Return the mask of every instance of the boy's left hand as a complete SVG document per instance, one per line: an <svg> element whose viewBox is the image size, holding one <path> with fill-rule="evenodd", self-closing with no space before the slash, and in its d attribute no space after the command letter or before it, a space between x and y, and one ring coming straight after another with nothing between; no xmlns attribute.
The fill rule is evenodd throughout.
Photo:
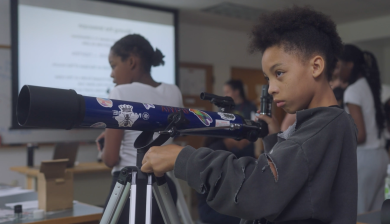
<svg viewBox="0 0 390 224"><path fill-rule="evenodd" d="M270 117L266 115L258 114L256 114L257 121L259 119L264 121L268 124L269 134L269 135L272 134L280 132L280 126L275 116ZM257 112L260 113L260 111Z"/></svg>
<svg viewBox="0 0 390 224"><path fill-rule="evenodd" d="M167 172L173 170L176 159L178 155L184 147L172 144L169 145L152 147L151 147L145 155L143 159L142 164L141 171L147 173L154 173L156 177L161 177Z"/></svg>

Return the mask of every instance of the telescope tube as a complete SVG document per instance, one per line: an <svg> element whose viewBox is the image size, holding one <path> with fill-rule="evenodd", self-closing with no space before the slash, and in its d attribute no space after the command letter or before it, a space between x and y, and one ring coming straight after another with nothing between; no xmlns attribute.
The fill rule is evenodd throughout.
<svg viewBox="0 0 390 224"><path fill-rule="evenodd" d="M44 87L26 85L20 90L17 106L17 118L19 125L27 127L32 127L62 129L70 129L80 127L122 129L142 131L151 131L155 132L162 131L169 125L168 116L172 113L182 111L188 121L185 125L177 127L177 130L227 126L231 124L250 125L248 120L245 120L239 115L227 113L203 111L197 109L172 107L152 104L109 99L103 98L84 96L78 94L73 90L68 90ZM191 132L191 135L196 135L233 138L238 139L247 138L246 130L241 128L233 130L226 129L210 130Z"/></svg>

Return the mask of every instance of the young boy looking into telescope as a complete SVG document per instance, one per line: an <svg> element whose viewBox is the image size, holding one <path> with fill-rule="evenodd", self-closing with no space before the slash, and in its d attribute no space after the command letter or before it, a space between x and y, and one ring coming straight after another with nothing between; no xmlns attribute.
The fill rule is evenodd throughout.
<svg viewBox="0 0 390 224"><path fill-rule="evenodd" d="M175 145L152 147L144 157L142 171L161 176L169 170L174 170L176 177L184 180L199 193L208 194L207 203L218 212L242 218L241 223L279 223L298 224L337 223L348 224L356 223L357 203L357 168L356 163L357 131L352 119L345 111L338 107L334 94L328 83L336 64L337 59L342 49L342 43L333 21L328 17L307 7L293 7L261 16L259 24L252 29L252 50L262 52L262 68L265 76L269 83L269 91L277 106L292 114L296 113L297 121L284 132L280 132L279 126L274 118L259 115L258 118L267 122L269 129L269 135L263 139L265 151L257 160L249 157L237 158L229 152L200 148L196 150L190 146L183 147Z"/></svg>

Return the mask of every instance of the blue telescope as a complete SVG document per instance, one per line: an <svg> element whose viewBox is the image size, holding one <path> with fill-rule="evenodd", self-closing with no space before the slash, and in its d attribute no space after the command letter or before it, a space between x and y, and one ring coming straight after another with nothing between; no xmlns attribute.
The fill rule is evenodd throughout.
<svg viewBox="0 0 390 224"><path fill-rule="evenodd" d="M26 127L33 127L57 129L69 129L82 127L95 128L105 128L135 130L147 132L158 132L162 135L173 137L180 135L197 135L239 139L246 139L253 141L268 135L268 128L265 122L257 122L245 119L240 115L228 113L204 111L196 109L186 108L181 108L137 102L133 102L78 95L74 90L70 90L24 85L20 91L17 106L17 120L20 125ZM201 98L205 100L209 100L224 110L234 108L234 101L229 97L223 97L206 93L202 93Z"/></svg>

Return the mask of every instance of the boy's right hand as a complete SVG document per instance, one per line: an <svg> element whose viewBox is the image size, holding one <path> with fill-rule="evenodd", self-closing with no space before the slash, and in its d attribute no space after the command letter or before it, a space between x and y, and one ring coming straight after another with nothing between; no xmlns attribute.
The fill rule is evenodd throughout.
<svg viewBox="0 0 390 224"><path fill-rule="evenodd" d="M270 117L266 115L259 114L260 112L261 111L257 111L256 117L258 121L259 119L264 121L268 124L269 134L274 134L280 132L280 126L276 118L274 117Z"/></svg>

